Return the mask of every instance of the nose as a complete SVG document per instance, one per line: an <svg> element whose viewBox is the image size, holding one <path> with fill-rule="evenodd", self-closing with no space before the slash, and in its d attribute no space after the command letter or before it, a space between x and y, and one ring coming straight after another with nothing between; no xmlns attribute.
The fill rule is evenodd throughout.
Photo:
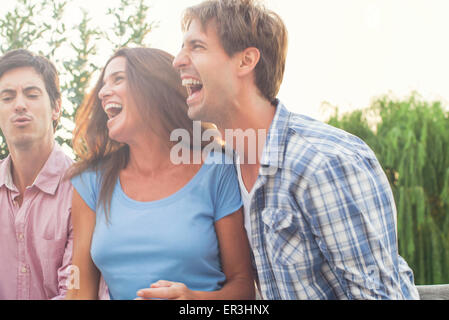
<svg viewBox="0 0 449 320"><path fill-rule="evenodd" d="M105 84L100 90L98 93L98 97L101 101L102 100L106 97L111 95L112 93L110 88Z"/></svg>
<svg viewBox="0 0 449 320"><path fill-rule="evenodd" d="M18 94L16 98L16 102L14 107L16 112L18 113L22 113L26 111L27 109L26 102L23 96L24 95Z"/></svg>
<svg viewBox="0 0 449 320"><path fill-rule="evenodd" d="M187 66L190 62L190 60L183 50L181 50L174 59L173 62L173 67L176 69L180 69Z"/></svg>

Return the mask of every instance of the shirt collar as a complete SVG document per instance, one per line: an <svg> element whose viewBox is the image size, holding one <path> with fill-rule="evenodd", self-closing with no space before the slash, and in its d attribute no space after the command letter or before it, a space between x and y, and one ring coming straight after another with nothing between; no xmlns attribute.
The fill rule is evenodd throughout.
<svg viewBox="0 0 449 320"><path fill-rule="evenodd" d="M270 127L265 144L264 149L261 160L261 166L262 172L267 170L269 174L271 168L277 169L283 167L284 157L284 153L286 142L288 129L288 125L291 114L281 102L277 100L276 112Z"/></svg>
<svg viewBox="0 0 449 320"><path fill-rule="evenodd" d="M57 143L55 143L51 153L32 185L38 188L47 194L54 195L64 174L66 169L64 165L65 161L64 159L65 155ZM13 191L17 190L13 182L11 170L11 156L9 155L0 165L0 188L4 185L9 189Z"/></svg>
<svg viewBox="0 0 449 320"><path fill-rule="evenodd" d="M0 163L0 188L4 186L12 191L17 191L17 190L13 182L11 171L11 156L9 155L1 162Z"/></svg>

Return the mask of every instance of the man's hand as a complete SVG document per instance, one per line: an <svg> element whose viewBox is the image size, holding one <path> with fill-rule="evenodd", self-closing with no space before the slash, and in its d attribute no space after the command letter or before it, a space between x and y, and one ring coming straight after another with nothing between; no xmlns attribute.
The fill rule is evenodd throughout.
<svg viewBox="0 0 449 320"><path fill-rule="evenodd" d="M150 288L141 289L137 293L138 298L136 300L158 299L181 300L192 300L196 299L195 292L187 288L185 284L181 283L162 280L159 281L151 285Z"/></svg>

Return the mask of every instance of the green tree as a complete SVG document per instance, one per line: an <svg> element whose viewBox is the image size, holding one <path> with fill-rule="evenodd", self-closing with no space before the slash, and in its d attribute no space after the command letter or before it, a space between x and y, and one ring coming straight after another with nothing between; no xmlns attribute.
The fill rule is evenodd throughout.
<svg viewBox="0 0 449 320"><path fill-rule="evenodd" d="M57 67L60 74L61 90L63 101L63 110L60 124L56 133L56 139L67 150L71 150L71 133L74 126L73 122L77 109L83 101L89 86L91 78L95 75L113 52L121 46L148 46L147 39L151 31L157 27L157 23L149 20L150 7L147 0L129 0L111 1L110 7L106 11L102 27L94 24L87 10L78 7L82 16L81 20L71 25L67 25L67 8L75 2L68 0L17 0L13 9L0 18L0 55L12 49L25 48L43 55L50 59ZM0 130L0 160L8 155L8 151L4 137ZM99 54L99 47L108 49ZM103 27L110 22L111 28Z"/></svg>
<svg viewBox="0 0 449 320"><path fill-rule="evenodd" d="M370 108L356 111L340 116L336 113L328 122L333 125L361 137L375 152L389 179L395 198L398 215L398 237L399 251L414 271L416 284L440 284L449 282L449 114L445 109L441 102L428 103L419 98L415 92L409 99L399 100L386 96L376 99ZM379 119L376 129L369 129L367 114L374 115Z"/></svg>

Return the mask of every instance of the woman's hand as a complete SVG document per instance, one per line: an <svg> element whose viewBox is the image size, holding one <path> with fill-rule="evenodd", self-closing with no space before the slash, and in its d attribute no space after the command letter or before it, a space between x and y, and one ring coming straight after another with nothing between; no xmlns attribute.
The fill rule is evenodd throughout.
<svg viewBox="0 0 449 320"><path fill-rule="evenodd" d="M182 283L163 280L159 280L148 288L142 289L137 292L138 298L135 300L159 299L180 300L193 300L198 299L196 296L195 291L188 289L186 285Z"/></svg>

